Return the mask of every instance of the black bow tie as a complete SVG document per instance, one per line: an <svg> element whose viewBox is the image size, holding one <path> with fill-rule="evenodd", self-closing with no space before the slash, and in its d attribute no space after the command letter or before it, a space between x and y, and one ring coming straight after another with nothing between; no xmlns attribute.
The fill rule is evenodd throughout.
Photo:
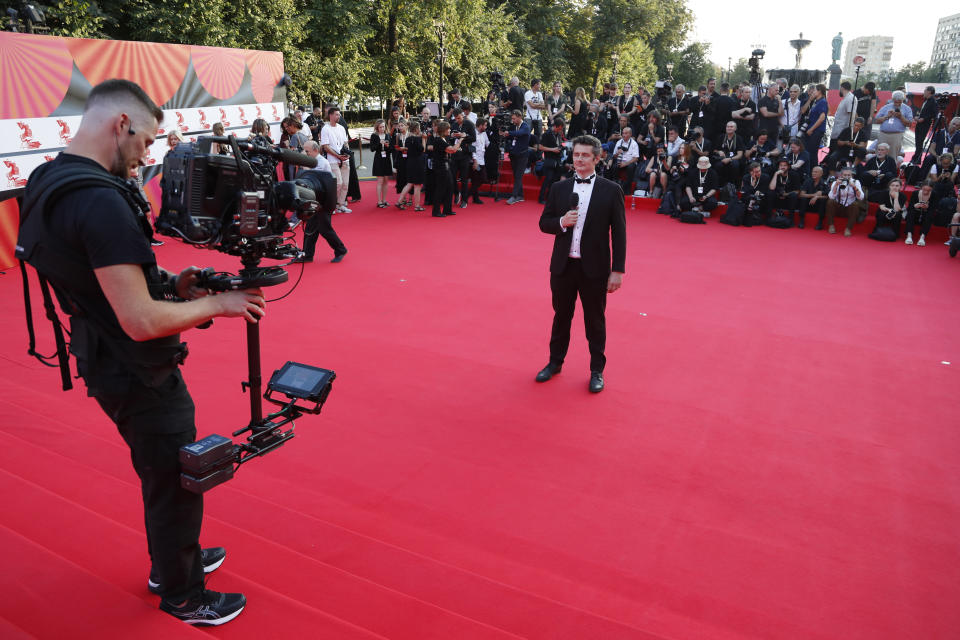
<svg viewBox="0 0 960 640"><path fill-rule="evenodd" d="M575 183L578 184L590 184L593 179L595 176L595 174L589 177L581 179L582 178L576 177L575 178Z"/></svg>

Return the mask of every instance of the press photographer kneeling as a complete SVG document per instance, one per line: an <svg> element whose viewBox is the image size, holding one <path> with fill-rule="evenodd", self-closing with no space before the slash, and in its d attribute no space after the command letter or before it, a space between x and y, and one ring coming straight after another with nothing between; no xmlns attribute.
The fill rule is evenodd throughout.
<svg viewBox="0 0 960 640"><path fill-rule="evenodd" d="M51 283L62 309L70 316L70 347L89 392L115 424L130 449L132 461L141 482L149 554L151 562L149 589L162 597L159 608L190 624L221 624L235 618L247 603L242 594L221 594L204 588L204 573L218 568L226 554L222 548L200 550L199 537L203 513L203 496L181 488L179 448L196 440L193 402L178 368L188 353L178 334L217 317L241 317L253 324L264 315L264 299L259 288L211 295L196 286L198 270L192 266L173 276L159 267L149 242L152 234L146 214L146 203L123 180L143 163L150 145L154 142L163 113L140 87L126 80L108 80L91 89L76 137L62 154L34 172L26 188L17 253Z"/></svg>

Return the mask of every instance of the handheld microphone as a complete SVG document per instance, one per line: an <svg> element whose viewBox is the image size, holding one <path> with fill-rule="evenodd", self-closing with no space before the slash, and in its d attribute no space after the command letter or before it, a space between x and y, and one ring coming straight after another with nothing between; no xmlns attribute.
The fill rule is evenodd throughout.
<svg viewBox="0 0 960 640"><path fill-rule="evenodd" d="M579 195L575 192L571 194L568 209L568 211L578 209L579 201Z"/></svg>

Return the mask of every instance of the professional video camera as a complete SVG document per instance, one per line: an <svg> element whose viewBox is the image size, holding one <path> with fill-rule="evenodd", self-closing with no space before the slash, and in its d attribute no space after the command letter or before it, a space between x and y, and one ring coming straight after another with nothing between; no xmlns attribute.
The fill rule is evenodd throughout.
<svg viewBox="0 0 960 640"><path fill-rule="evenodd" d="M299 153L254 142L239 141L234 137L202 136L197 143L181 144L165 156L163 170L162 201L155 227L159 233L182 240L190 244L242 257L245 264L263 258L282 260L297 257L298 249L286 235L289 227L287 213L292 211L303 221L319 211L330 212L335 208L336 186L332 173L314 170L301 172L294 181L277 181L276 175L277 162L307 167L317 167L315 158ZM214 143L231 145L233 156L210 153Z"/></svg>
<svg viewBox="0 0 960 640"><path fill-rule="evenodd" d="M287 260L301 255L289 232L288 212L294 212L302 221L316 214L333 212L336 202L335 180L330 172L314 169L318 163L310 156L268 145L265 139L256 138L250 143L231 137L203 136L197 143L181 144L167 154L163 165L162 202L155 226L158 232L196 246L239 256L243 267L237 275L216 273L208 268L200 274L198 286L214 292L270 286L288 281L288 272L281 266L259 267L261 259ZM248 378L241 386L250 392L250 423L233 436L250 431L246 444L236 445L229 439L216 434L181 448L181 486L198 494L232 478L238 465L272 451L294 436L293 421L305 413L319 413L336 376L335 372L289 361L271 377L263 398L282 408L264 418L260 394L261 390L259 323L246 323ZM312 168L297 175L294 181L278 181L276 168L279 162ZM232 157L210 153L211 144L231 145ZM298 400L307 400L311 405L298 404ZM273 396L282 393L286 399Z"/></svg>
<svg viewBox="0 0 960 640"><path fill-rule="evenodd" d="M753 50L751 56L748 60L748 66L750 70L749 77L749 82L753 85L759 84L761 82L762 76L760 69L760 62L765 55L765 50L757 48Z"/></svg>
<svg viewBox="0 0 960 640"><path fill-rule="evenodd" d="M504 80L504 75L502 71L496 70L489 73L489 80L491 84L491 91L495 92L499 100L507 100L507 89Z"/></svg>
<svg viewBox="0 0 960 640"><path fill-rule="evenodd" d="M655 95L653 99L654 103L666 107L668 101L673 95L672 87L669 80L658 80L655 85Z"/></svg>

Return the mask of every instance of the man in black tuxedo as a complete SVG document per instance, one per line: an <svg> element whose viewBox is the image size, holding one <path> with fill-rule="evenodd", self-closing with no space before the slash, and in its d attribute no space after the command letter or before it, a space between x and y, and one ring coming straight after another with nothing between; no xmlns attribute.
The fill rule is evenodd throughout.
<svg viewBox="0 0 960 640"><path fill-rule="evenodd" d="M600 141L590 136L579 136L572 141L575 177L555 184L551 189L539 223L542 232L556 235L550 266L552 301L555 313L551 333L549 362L536 376L536 382L544 382L560 372L569 346L570 332L577 296L581 299L585 327L591 356L589 390L596 394L604 389L603 372L606 360L604 353L606 336L605 311L607 294L617 291L622 286L626 249L624 197L620 186L595 174L602 151ZM572 199L575 194L578 199L575 205Z"/></svg>

